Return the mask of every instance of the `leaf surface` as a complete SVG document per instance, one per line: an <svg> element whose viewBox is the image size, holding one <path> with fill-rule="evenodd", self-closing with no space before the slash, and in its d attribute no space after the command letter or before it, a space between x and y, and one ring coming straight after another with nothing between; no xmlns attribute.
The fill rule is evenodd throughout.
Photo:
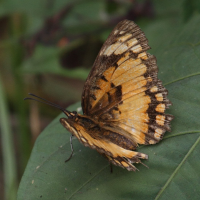
<svg viewBox="0 0 200 200"><path fill-rule="evenodd" d="M199 187L200 183L200 160L199 158L200 148L200 45L200 16L196 15L174 37L165 47L159 49L155 54L158 60L159 72L159 77L167 88L169 92L169 98L174 104L167 113L173 114L175 118L172 122L172 133L166 133L164 138L159 144L148 146L141 146L138 150L149 155L149 160L143 162L148 165L149 169L139 164L137 166L140 172L131 172L114 166L113 173L110 173L109 163L100 155L95 151L85 147L74 138L73 143L75 153L70 161L66 163L64 162L71 153L69 139L70 134L59 123L59 119L63 114L57 117L41 134L38 138L33 149L32 154L21 182L18 193L18 200L32 200L41 199L45 200L66 199L74 199L85 200L91 199L100 200L104 199L111 200L120 199L143 200L157 199L161 200L174 199L178 200L193 199L200 199L200 191ZM75 111L80 106L80 102L68 108Z"/></svg>

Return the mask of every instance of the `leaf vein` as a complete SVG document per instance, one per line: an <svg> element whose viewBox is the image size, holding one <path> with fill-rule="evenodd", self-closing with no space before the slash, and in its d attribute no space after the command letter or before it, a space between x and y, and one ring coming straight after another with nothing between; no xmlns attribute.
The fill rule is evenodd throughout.
<svg viewBox="0 0 200 200"><path fill-rule="evenodd" d="M85 182L85 183L74 192L73 192L69 198L69 200L73 197L74 193L75 194L80 190L86 185L99 174L105 169L109 166L107 165L104 167L99 171L92 177Z"/></svg>
<svg viewBox="0 0 200 200"><path fill-rule="evenodd" d="M166 86L179 81L189 78L195 76L200 75L200 72L192 74L191 74L187 76L182 77L178 79L172 81L164 84L162 85Z"/></svg>
<svg viewBox="0 0 200 200"><path fill-rule="evenodd" d="M200 141L200 135L199 137L196 141L192 146L181 162L174 171L165 184L159 192L155 199L156 200L158 200L162 194L169 185L172 180L177 173L178 171L184 163L186 160L190 155Z"/></svg>

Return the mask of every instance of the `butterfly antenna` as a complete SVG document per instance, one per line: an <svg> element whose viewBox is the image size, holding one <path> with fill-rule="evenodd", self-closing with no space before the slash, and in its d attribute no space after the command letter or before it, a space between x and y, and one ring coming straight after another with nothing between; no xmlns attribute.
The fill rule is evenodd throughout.
<svg viewBox="0 0 200 200"><path fill-rule="evenodd" d="M33 98L29 97L24 98L24 100L32 100L40 102L51 106L57 108L63 112L69 117L71 116L69 111L60 106L49 101L43 98L31 93L28 93L28 94L37 98L39 98L37 99ZM38 99L42 99L40 100L39 100ZM40 101L42 100L43 100L44 101Z"/></svg>

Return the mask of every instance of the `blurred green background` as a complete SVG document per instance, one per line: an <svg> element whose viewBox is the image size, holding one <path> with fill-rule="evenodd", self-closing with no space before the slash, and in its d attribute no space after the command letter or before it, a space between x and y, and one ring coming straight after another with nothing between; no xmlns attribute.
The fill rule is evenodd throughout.
<svg viewBox="0 0 200 200"><path fill-rule="evenodd" d="M108 35L117 23L123 19L127 19L135 21L145 33L152 48L150 51L154 55L169 42L171 37L175 35L188 21L192 16L200 13L200 4L198 0L177 0L171 1L165 0L161 1L157 0L86 0L0 0L0 127L0 199L12 200L16 198L16 191L30 155L31 150L37 137L44 128L48 124L61 112L48 106L39 104L32 101L23 101L29 92L36 94L64 107L81 100L81 95L84 82L101 47Z"/></svg>

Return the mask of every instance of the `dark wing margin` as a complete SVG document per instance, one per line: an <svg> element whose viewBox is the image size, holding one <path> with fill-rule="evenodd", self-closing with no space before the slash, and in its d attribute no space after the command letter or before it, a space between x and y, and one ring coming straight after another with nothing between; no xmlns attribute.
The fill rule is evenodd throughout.
<svg viewBox="0 0 200 200"><path fill-rule="evenodd" d="M128 51L130 53L131 57L136 58L140 54L142 58L142 53L149 49L148 42L144 34L141 30L134 22L128 20L120 21L111 33L106 41L102 47L94 63L90 73L86 81L83 89L82 100L82 105L83 113L90 116L92 109L104 93L110 90L110 87L114 87L114 85L110 83L110 78L111 80L112 75L117 68L119 64L120 58L126 59ZM96 93L98 93L98 98L96 94Z"/></svg>

